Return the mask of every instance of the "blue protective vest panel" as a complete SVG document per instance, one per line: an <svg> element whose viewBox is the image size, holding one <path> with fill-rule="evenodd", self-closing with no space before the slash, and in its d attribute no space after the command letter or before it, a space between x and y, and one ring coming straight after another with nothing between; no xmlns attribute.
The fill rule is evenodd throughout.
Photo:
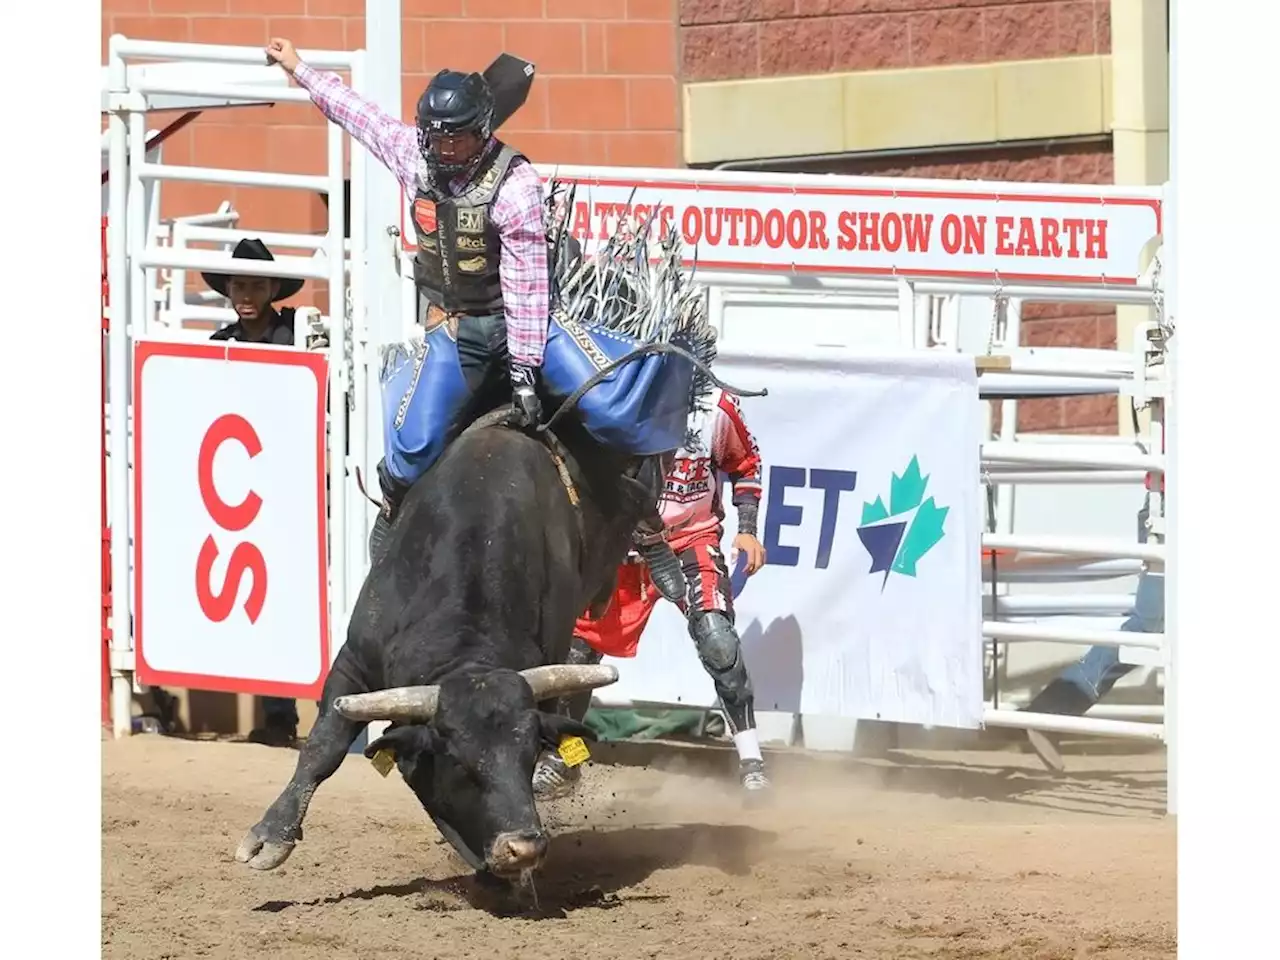
<svg viewBox="0 0 1280 960"><path fill-rule="evenodd" d="M381 378L386 469L397 479L410 485L426 472L443 451L445 438L468 397L457 345L444 322L428 332L419 344L395 349L384 363ZM647 456L677 450L686 439L694 367L684 358L669 354L650 354L616 369L583 396L573 414L600 443L630 455ZM558 320L551 322L542 371L542 388L547 400L547 415L602 368L640 346L642 341L599 327ZM688 344L673 340L687 350Z"/></svg>
<svg viewBox="0 0 1280 960"><path fill-rule="evenodd" d="M576 415L593 437L605 445L632 455L645 456L677 450L685 440L690 409L693 367L686 358L670 354L650 354L621 366L585 394L577 404ZM554 404L566 399L598 371L642 345L642 341L601 327L555 318L550 326L541 376L545 391ZM672 343L690 351L690 344L673 339Z"/></svg>
<svg viewBox="0 0 1280 960"><path fill-rule="evenodd" d="M418 479L442 453L449 428L467 400L468 390L461 366L457 343L445 322L434 327L411 351L401 346L384 362L381 377L384 453L386 467L392 476L408 485Z"/></svg>

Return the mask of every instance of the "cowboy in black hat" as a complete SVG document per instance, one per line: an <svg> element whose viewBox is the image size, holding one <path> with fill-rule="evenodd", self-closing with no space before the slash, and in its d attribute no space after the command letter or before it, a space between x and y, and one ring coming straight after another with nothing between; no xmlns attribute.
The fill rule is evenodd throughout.
<svg viewBox="0 0 1280 960"><path fill-rule="evenodd" d="M213 333L211 339L287 345L294 345L294 308L288 307L277 310L272 304L293 296L303 287L304 280L215 273L202 273L208 286L230 300L239 320ZM274 257L264 243L256 238L240 240L233 253L233 258L272 261Z"/></svg>

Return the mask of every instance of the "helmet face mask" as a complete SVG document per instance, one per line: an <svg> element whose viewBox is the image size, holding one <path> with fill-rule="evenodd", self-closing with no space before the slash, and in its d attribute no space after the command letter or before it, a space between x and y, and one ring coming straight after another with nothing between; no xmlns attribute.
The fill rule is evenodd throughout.
<svg viewBox="0 0 1280 960"><path fill-rule="evenodd" d="M475 162L491 135L494 101L492 93L483 76L477 73L466 74L456 71L442 70L431 81L418 103L417 122L419 147L423 157L433 170L450 178L462 173Z"/></svg>

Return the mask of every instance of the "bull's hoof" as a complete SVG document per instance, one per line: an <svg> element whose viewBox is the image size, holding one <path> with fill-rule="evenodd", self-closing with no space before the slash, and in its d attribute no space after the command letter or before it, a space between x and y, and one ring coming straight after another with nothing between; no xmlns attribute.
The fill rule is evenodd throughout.
<svg viewBox="0 0 1280 960"><path fill-rule="evenodd" d="M277 868L287 860L293 851L296 842L272 840L261 835L257 826L249 831L239 844L235 855L238 862L246 864L252 869L265 871Z"/></svg>

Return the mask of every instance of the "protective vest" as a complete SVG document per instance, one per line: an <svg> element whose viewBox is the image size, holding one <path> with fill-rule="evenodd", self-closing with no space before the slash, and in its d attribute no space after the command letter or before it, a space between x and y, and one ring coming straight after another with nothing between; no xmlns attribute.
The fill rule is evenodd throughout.
<svg viewBox="0 0 1280 960"><path fill-rule="evenodd" d="M499 271L501 240L492 217L492 208L498 189L515 160L524 158L511 147L500 142L481 163L467 188L458 196L448 196L437 187L428 193L420 185L413 203L413 220L418 243L414 264L414 281L425 299L447 311L471 315L492 315L504 312Z"/></svg>

